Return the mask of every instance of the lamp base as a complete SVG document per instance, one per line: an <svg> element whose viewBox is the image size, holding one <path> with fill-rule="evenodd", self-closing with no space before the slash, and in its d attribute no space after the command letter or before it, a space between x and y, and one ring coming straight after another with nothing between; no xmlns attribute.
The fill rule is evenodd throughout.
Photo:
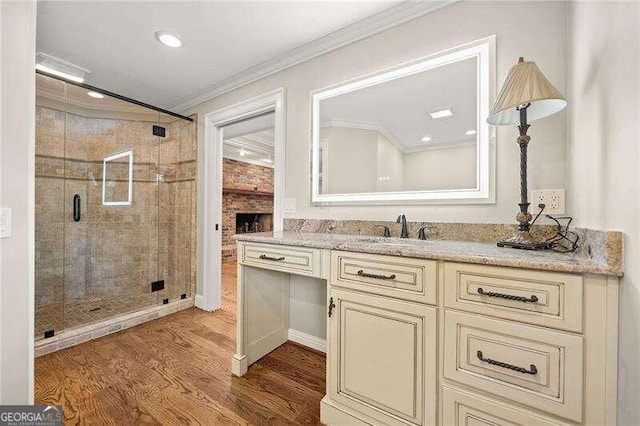
<svg viewBox="0 0 640 426"><path fill-rule="evenodd" d="M545 248L545 244L540 242L533 237L529 231L518 230L513 236L507 239L501 241L497 243L497 247L507 247L526 250L539 250Z"/></svg>

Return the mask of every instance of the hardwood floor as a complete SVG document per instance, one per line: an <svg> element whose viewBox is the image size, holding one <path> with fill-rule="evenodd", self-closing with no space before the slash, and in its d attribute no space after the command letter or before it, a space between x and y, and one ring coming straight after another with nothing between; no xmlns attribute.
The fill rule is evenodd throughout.
<svg viewBox="0 0 640 426"><path fill-rule="evenodd" d="M37 358L35 364L35 398L37 404L62 404L66 424L108 425L151 424L192 424L215 425L238 424L319 424L319 403L325 392L325 354L289 342L251 366L247 374L240 379L230 374L230 362L235 346L235 264L223 264L222 310L210 313L193 308L70 348Z"/></svg>

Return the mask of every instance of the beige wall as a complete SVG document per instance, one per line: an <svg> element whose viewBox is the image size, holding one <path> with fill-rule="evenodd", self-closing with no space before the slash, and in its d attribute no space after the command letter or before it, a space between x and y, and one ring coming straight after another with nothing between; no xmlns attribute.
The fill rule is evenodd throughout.
<svg viewBox="0 0 640 426"><path fill-rule="evenodd" d="M404 154L404 176L405 190L467 189L476 187L477 179L476 144L463 146Z"/></svg>
<svg viewBox="0 0 640 426"><path fill-rule="evenodd" d="M375 130L334 126L320 128L320 140L327 140L328 158L327 171L323 176L328 179L328 194L379 192L464 189L474 188L477 183L476 144L471 144L407 153L402 152L381 134Z"/></svg>
<svg viewBox="0 0 640 426"><path fill-rule="evenodd" d="M297 212L285 217L312 218L346 218L391 219L401 211L411 220L494 222L511 222L517 210L518 193L518 150L514 142L516 134L513 128L499 128L497 139L497 203L488 205L428 206L348 206L322 207L310 205L310 163L309 159L310 125L310 92L327 86L494 34L497 34L497 75L501 76L522 56L534 59L562 93L566 91L566 4L557 2L460 2L400 26L262 79L187 110L203 114L280 87L285 87L287 95L286 134L286 197L297 199ZM532 125L530 149L530 185L531 189L564 187L565 178L566 117L564 112ZM200 120L199 139L202 148L204 135L203 120Z"/></svg>
<svg viewBox="0 0 640 426"><path fill-rule="evenodd" d="M401 191L404 189L403 174L403 154L386 138L382 135L378 133L377 142L377 171L376 192ZM382 176L390 178L382 181L378 178Z"/></svg>
<svg viewBox="0 0 640 426"><path fill-rule="evenodd" d="M326 338L326 294L327 288L325 282L316 278L292 275L290 281L290 329L294 330L324 339Z"/></svg>
<svg viewBox="0 0 640 426"><path fill-rule="evenodd" d="M35 80L34 75L36 2L0 2L0 92L1 96L0 113L0 207L12 207L12 238L0 239L0 404L27 404L33 402L33 271L30 260L33 256L33 219L34 197L33 189L29 184L34 173L33 162L35 98Z"/></svg>
<svg viewBox="0 0 640 426"><path fill-rule="evenodd" d="M376 130L336 126L328 126L320 128L320 140L327 140L325 147L328 151L325 178L328 178L328 194L403 191L403 154L395 146ZM381 180L380 177L388 177L388 180Z"/></svg>
<svg viewBox="0 0 640 426"><path fill-rule="evenodd" d="M568 97L569 102L568 193L568 210L576 216L579 226L621 231L625 232L625 275L620 287L619 378L619 396L618 409L620 425L636 425L640 416L640 166L640 3L601 3L581 2L572 4L569 10L570 82Z"/></svg>
<svg viewBox="0 0 640 426"><path fill-rule="evenodd" d="M333 126L331 127L323 127L320 132L320 139L328 139L329 161L327 165L328 189L330 193L353 193L374 192L376 181L377 148L378 132L371 130Z"/></svg>

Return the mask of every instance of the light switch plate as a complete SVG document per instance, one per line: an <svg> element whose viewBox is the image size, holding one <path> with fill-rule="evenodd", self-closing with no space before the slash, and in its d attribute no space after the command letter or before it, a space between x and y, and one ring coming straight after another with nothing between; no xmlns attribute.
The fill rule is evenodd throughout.
<svg viewBox="0 0 640 426"><path fill-rule="evenodd" d="M294 198L285 198L284 203L284 212L288 214L295 214L296 212L296 199Z"/></svg>
<svg viewBox="0 0 640 426"><path fill-rule="evenodd" d="M539 204L545 204L543 214L566 214L565 199L565 189L547 189L543 190L531 190L531 211L534 215L540 212Z"/></svg>
<svg viewBox="0 0 640 426"><path fill-rule="evenodd" d="M11 218L12 208L0 208L0 238L6 238L11 237Z"/></svg>

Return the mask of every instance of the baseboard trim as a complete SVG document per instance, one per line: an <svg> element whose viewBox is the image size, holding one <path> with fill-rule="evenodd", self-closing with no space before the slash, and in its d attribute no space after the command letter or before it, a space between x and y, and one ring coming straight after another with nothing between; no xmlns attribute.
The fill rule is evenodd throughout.
<svg viewBox="0 0 640 426"><path fill-rule="evenodd" d="M102 322L92 324L63 332L51 338L40 340L35 343L35 356L38 357L50 353L117 332L140 324L190 308L194 306L194 298L188 298L179 300L163 305L156 306L139 311L107 319Z"/></svg>
<svg viewBox="0 0 640 426"><path fill-rule="evenodd" d="M326 340L294 329L289 329L288 334L288 340L289 340L302 345L326 353L327 349L327 345Z"/></svg>
<svg viewBox="0 0 640 426"><path fill-rule="evenodd" d="M195 297L195 307L200 308L198 309L206 310L204 296L200 294L196 294Z"/></svg>

